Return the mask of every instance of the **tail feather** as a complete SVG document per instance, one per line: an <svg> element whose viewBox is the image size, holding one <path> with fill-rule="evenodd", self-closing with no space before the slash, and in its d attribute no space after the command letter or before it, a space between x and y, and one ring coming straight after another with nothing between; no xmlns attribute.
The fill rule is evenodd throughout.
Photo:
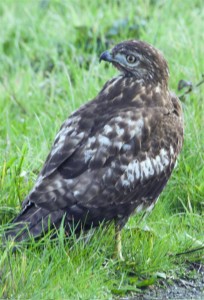
<svg viewBox="0 0 204 300"><path fill-rule="evenodd" d="M40 237L44 234L50 229L54 227L59 228L65 212L59 210L51 212L48 210L43 208L37 207L33 204L28 207L20 214L14 219L12 223L13 227L6 232L5 235L6 240L12 238L15 242L26 241L32 237L36 239Z"/></svg>

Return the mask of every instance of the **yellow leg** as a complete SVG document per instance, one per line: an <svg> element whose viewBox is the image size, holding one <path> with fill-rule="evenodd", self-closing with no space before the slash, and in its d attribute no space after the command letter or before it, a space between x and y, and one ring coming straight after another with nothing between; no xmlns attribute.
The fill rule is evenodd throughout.
<svg viewBox="0 0 204 300"><path fill-rule="evenodd" d="M115 255L119 260L124 261L124 259L122 253L122 249L121 234L121 230L119 225L115 225L115 244L116 242L115 247Z"/></svg>

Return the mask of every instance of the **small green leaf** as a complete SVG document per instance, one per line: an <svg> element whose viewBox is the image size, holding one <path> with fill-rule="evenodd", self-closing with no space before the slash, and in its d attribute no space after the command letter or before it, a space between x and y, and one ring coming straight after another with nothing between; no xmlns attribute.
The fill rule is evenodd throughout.
<svg viewBox="0 0 204 300"><path fill-rule="evenodd" d="M137 287L141 287L139 288L143 287L146 287L151 285L155 283L156 282L156 278L155 277L151 277L151 278L143 280L137 283Z"/></svg>

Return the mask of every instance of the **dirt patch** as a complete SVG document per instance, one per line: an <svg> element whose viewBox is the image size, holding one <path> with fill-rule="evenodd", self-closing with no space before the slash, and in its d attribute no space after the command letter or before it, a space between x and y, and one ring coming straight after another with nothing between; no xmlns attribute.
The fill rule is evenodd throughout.
<svg viewBox="0 0 204 300"><path fill-rule="evenodd" d="M180 300L184 299L187 300L191 299L196 300L200 300L204 299L204 264L200 264L194 263L189 266L184 273L184 274L176 279L160 280L158 285L150 287L142 291L142 295L133 295L135 296L121 298L121 300L176 300Z"/></svg>

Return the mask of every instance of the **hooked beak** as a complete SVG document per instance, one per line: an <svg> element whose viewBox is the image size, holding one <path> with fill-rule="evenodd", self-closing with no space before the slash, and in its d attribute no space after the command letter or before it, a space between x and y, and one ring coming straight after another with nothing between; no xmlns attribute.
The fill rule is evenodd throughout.
<svg viewBox="0 0 204 300"><path fill-rule="evenodd" d="M109 62L113 62L112 54L107 50L105 51L101 54L101 55L99 59L99 63L100 62L103 60Z"/></svg>

